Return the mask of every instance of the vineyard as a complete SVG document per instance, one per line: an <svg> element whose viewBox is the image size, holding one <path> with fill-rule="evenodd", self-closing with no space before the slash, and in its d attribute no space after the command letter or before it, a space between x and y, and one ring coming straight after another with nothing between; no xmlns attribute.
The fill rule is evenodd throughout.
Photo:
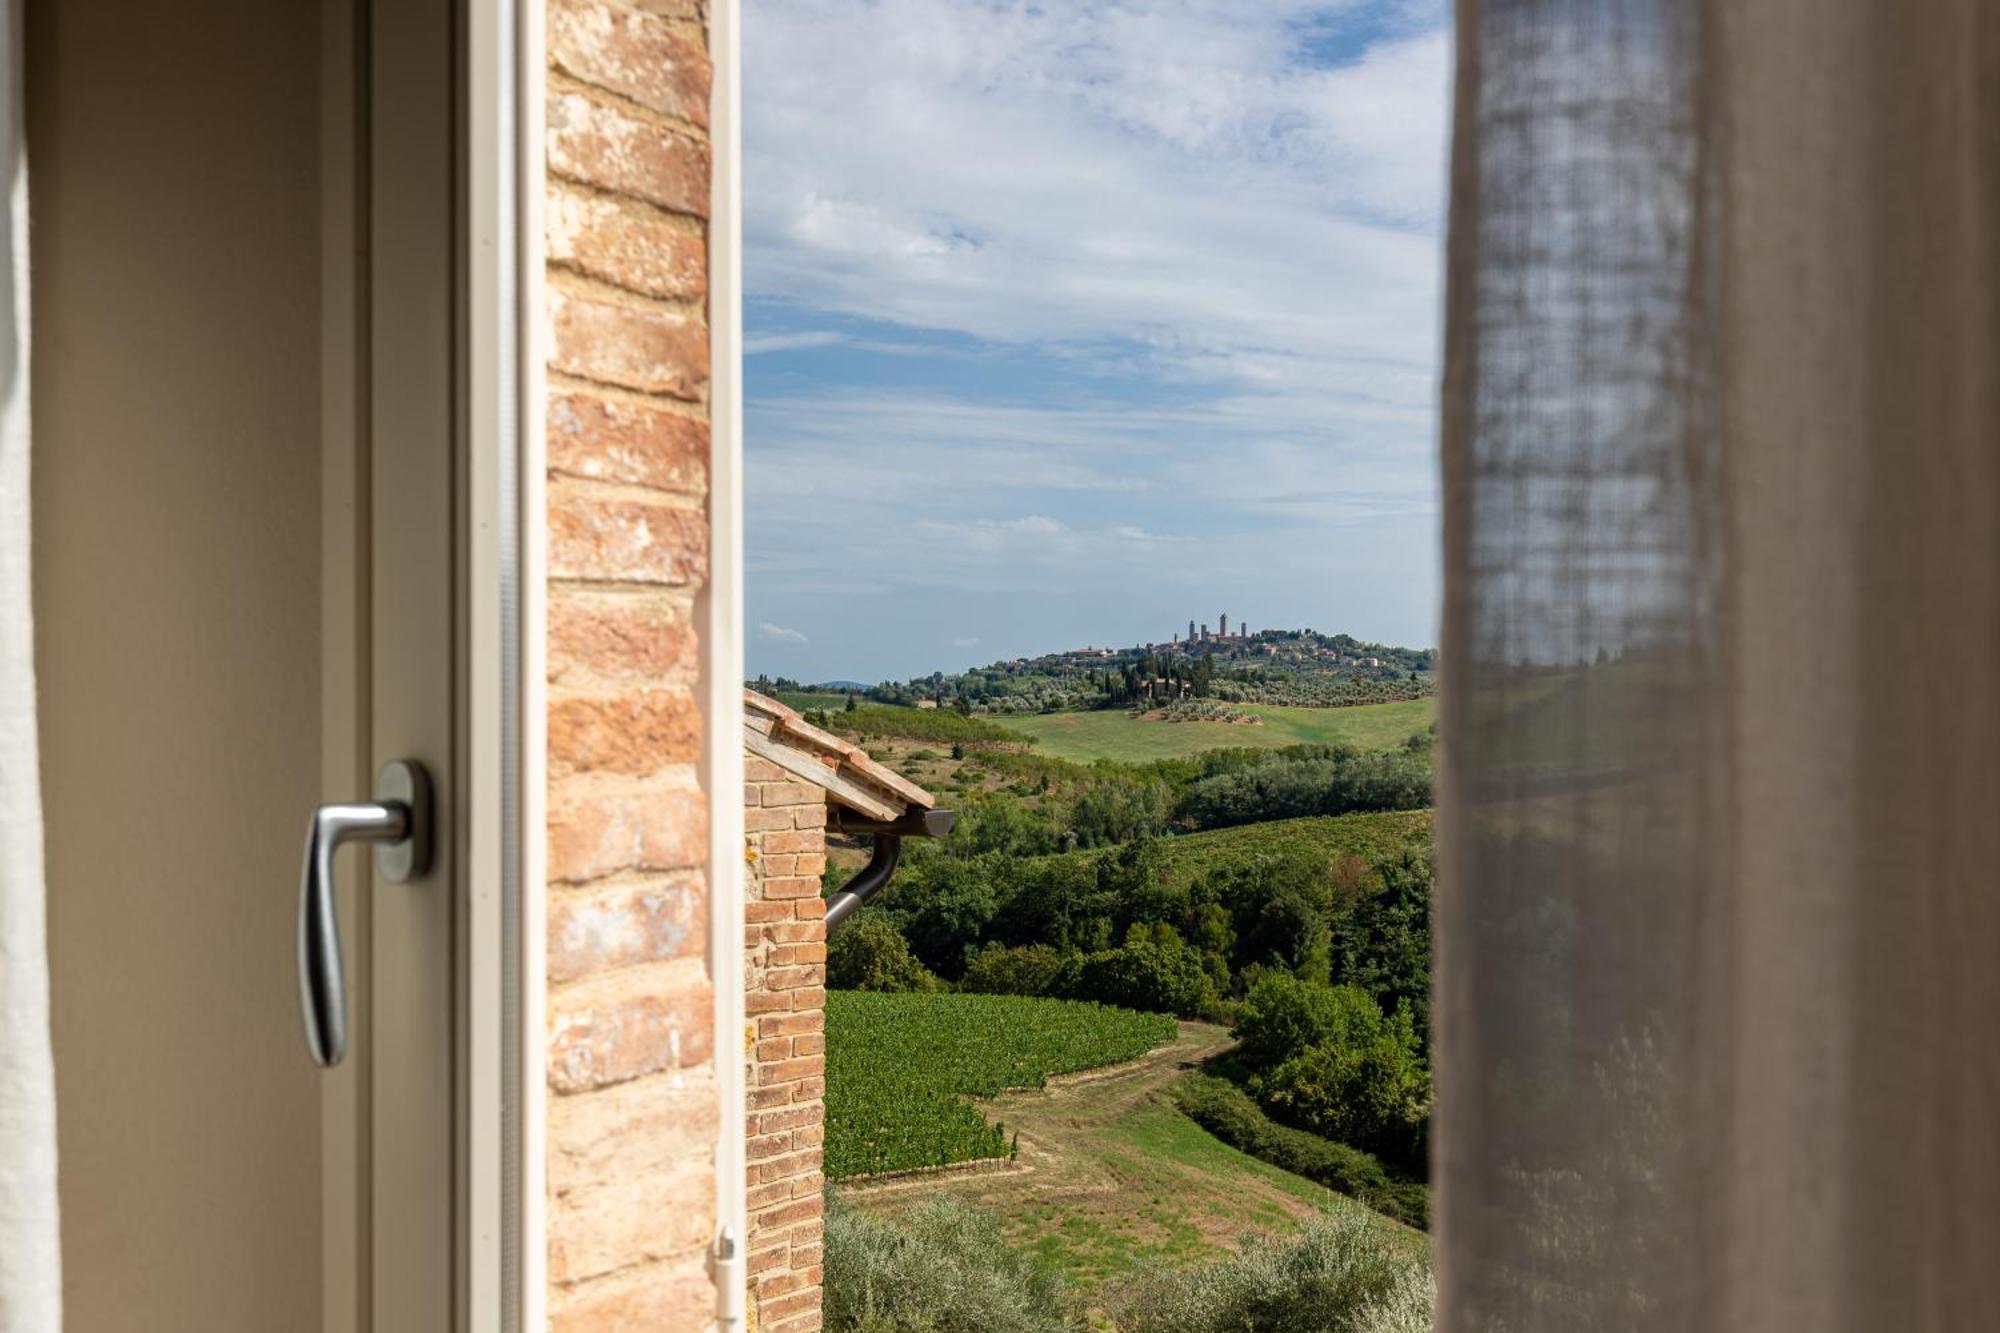
<svg viewBox="0 0 2000 1333"><path fill-rule="evenodd" d="M1176 1035L1173 1019L1086 1003L1013 996L833 991L827 995L827 1121L823 1171L831 1179L1007 1156L1011 1148L1005 1125L990 1125L967 1097L991 1097L1004 1089L1040 1086L1048 1076L1131 1060Z"/></svg>

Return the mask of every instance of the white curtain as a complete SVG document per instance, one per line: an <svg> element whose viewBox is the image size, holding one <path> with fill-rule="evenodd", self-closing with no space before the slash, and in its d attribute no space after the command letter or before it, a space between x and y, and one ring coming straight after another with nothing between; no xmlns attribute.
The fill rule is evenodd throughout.
<svg viewBox="0 0 2000 1333"><path fill-rule="evenodd" d="M1984 0L1462 0L1444 404L1447 592L1434 1161L1442 1329L1876 1333L2000 1328L2000 4Z"/></svg>
<svg viewBox="0 0 2000 1333"><path fill-rule="evenodd" d="M61 1323L54 1095L45 946L43 860L30 586L29 401L28 361L29 291L26 167L22 111L21 13L16 2L0 20L0 180L7 182L6 215L0 233L6 252L0 271L0 1333L52 1333Z"/></svg>

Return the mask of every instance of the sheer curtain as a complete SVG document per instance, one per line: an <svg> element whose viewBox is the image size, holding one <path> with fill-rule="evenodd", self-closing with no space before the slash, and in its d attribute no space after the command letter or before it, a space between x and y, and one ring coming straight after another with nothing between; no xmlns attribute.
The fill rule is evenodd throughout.
<svg viewBox="0 0 2000 1333"><path fill-rule="evenodd" d="M2000 1328L2000 335L2000 4L1979 0L1461 0L1445 384L1446 608L1436 1136L1442 1330L1908 1330Z"/></svg>
<svg viewBox="0 0 2000 1333"><path fill-rule="evenodd" d="M0 5L0 181L5 183L5 216L0 219L0 452L0 1333L45 1333L60 1327L54 1097L44 930L41 823L29 563L28 283L26 170L22 116L21 16L19 4Z"/></svg>

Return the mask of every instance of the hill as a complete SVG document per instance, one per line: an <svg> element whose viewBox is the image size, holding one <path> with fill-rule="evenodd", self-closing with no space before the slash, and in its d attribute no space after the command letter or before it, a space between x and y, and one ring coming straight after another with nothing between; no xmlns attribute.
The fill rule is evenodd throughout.
<svg viewBox="0 0 2000 1333"><path fill-rule="evenodd" d="M1259 717L1258 724L1195 721L1169 722L1116 710L1025 715L992 714L992 722L1036 744L1039 752L1083 763L1102 758L1131 763L1184 756L1208 750L1239 747L1276 748L1293 745L1347 743L1363 749L1387 749L1428 728L1435 718L1435 699L1427 698L1340 708L1289 707L1255 704L1236 704L1235 711Z"/></svg>

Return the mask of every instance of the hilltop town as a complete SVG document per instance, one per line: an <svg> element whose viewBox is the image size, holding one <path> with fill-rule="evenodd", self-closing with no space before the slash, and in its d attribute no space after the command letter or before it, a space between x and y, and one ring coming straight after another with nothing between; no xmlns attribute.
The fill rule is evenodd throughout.
<svg viewBox="0 0 2000 1333"><path fill-rule="evenodd" d="M1116 706L1143 707L1185 699L1319 706L1339 706L1425 697L1434 691L1435 650L1390 646L1308 628L1254 630L1222 613L1213 625L1190 618L1184 636L1177 627L1163 640L1120 647L1092 645L1035 656L1004 659L956 673L943 672L861 688L844 685L835 689L878 702L926 707L954 707L963 712L1010 713L1055 712ZM761 687L784 689L810 688L789 680L763 681Z"/></svg>

